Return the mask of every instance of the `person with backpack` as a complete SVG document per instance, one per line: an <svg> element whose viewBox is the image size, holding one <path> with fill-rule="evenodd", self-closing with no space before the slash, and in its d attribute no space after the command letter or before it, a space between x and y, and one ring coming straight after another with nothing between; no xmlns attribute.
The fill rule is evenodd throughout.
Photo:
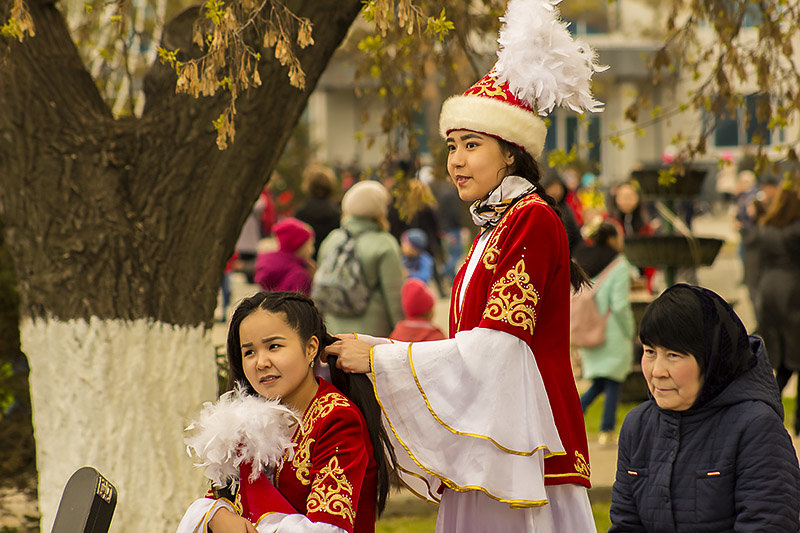
<svg viewBox="0 0 800 533"><path fill-rule="evenodd" d="M587 292L589 297L586 303L595 306L600 318L599 322L604 325L601 338L590 340L580 337L581 328L586 328L587 324L578 323L572 325L571 343L577 348L581 358L582 378L592 381L592 385L581 397L581 406L584 413L600 394L605 395L598 442L604 444L612 442L616 423L616 413L621 386L630 371L632 364L635 328L630 298L631 282L631 266L623 254L623 238L621 228L609 219L601 222L589 235L589 244L578 247L573 257L592 279L592 289L583 288L581 292ZM577 316L578 300L573 296L572 319Z"/></svg>
<svg viewBox="0 0 800 533"><path fill-rule="evenodd" d="M400 248L398 242L388 231L387 212L391 197L385 187L376 181L361 181L352 186L343 196L341 227L332 231L322 242L318 255L318 267L312 282L311 297L322 311L329 331L338 332L361 332L371 335L387 337L403 317L401 302L401 289L404 278Z"/></svg>
<svg viewBox="0 0 800 533"><path fill-rule="evenodd" d="M570 359L569 332L570 285L578 290L589 278L570 258L567 235L554 200L545 193L537 160L543 149L548 128L539 114L551 113L556 103L597 112L602 104L592 99L588 79L595 68L591 48L574 42L550 1L511 0L500 33L501 48L495 68L466 91L443 102L438 126L448 149L447 171L462 201L469 202L472 219L480 230L451 290L449 339L407 343L365 336L339 335L340 341L327 347L327 352L338 356L337 365L348 372L369 373L396 448L400 479L419 496L439 503L436 533L557 531L586 533L596 531L587 490L590 484L588 443ZM553 71L566 64L576 68L569 73Z"/></svg>

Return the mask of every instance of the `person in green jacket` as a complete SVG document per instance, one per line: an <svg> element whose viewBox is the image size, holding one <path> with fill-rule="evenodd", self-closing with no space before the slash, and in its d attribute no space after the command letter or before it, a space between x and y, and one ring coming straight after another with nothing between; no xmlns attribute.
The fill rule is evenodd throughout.
<svg viewBox="0 0 800 533"><path fill-rule="evenodd" d="M630 299L631 281L631 266L623 254L623 234L614 222L605 219L589 236L590 245L579 248L575 253L575 258L595 284L603 271L608 269L596 290L594 300L600 313L609 313L605 331L605 342L595 347L578 349L582 363L582 377L592 381L592 385L581 397L581 404L584 413L600 394L605 394L600 430L599 443L604 444L612 440L616 422L616 413L621 385L632 367L634 323Z"/></svg>
<svg viewBox="0 0 800 533"><path fill-rule="evenodd" d="M397 323L403 319L401 300L401 288L405 279L399 243L388 230L389 226L387 218L388 206L391 198L385 187L378 182L368 180L356 183L344 195L342 201L342 220L340 228L332 231L321 243L318 255L318 264L323 264L327 255L336 253L348 234L356 239L355 253L367 286L371 288L368 304L363 314L356 316L341 316L329 311L323 314L328 331L339 333L362 333L375 336L388 337Z"/></svg>

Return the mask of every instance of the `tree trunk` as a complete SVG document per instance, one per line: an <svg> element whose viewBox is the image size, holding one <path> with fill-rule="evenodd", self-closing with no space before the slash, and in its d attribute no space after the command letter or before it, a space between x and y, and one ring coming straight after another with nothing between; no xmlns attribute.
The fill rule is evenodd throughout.
<svg viewBox="0 0 800 533"><path fill-rule="evenodd" d="M0 219L0 451L0 485L22 491L35 490L35 446L31 418L31 409L28 378L28 363L20 348L19 323L19 299L13 261L3 239L3 225Z"/></svg>
<svg viewBox="0 0 800 533"><path fill-rule="evenodd" d="M20 288L22 349L29 357L33 419L36 441L42 531L50 531L64 483L74 470L86 464L97 466L120 490L112 531L167 531L174 528L191 499L202 494L201 477L183 451L182 430L204 401L216 395L214 353L209 332L224 264L232 252L240 229L326 64L360 9L360 0L296 0L285 3L290 10L313 21L315 45L299 53L309 83L305 93L289 86L285 68L266 60L260 72L264 85L243 95L237 104L236 141L226 152L217 151L212 123L225 103L219 98L198 100L174 93L175 77L166 66L154 65L146 81L147 105L142 119L113 119L78 56L61 15L49 0L28 0L37 36L0 44L0 184L0 215L6 222L6 242L14 258ZM189 50L191 11L184 12L166 26L165 47ZM9 0L0 0L0 13L7 12Z"/></svg>

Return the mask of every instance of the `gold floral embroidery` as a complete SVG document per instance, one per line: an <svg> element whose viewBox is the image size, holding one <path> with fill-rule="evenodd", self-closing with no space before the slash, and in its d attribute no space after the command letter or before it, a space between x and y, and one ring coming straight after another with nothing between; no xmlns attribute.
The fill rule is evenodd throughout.
<svg viewBox="0 0 800 533"><path fill-rule="evenodd" d="M548 205L543 199L536 194L529 194L520 200L512 206L509 210L509 214L514 212L530 204L535 203L542 205Z"/></svg>
<svg viewBox="0 0 800 533"><path fill-rule="evenodd" d="M234 510L239 516L243 516L243 506L241 500L241 492L237 492L233 503L232 506Z"/></svg>
<svg viewBox="0 0 800 533"><path fill-rule="evenodd" d="M482 256L482 261L486 269L490 271L494 271L500 254L500 250L497 245L501 236L508 226L504 224L504 225L497 226L490 237Z"/></svg>
<svg viewBox="0 0 800 533"><path fill-rule="evenodd" d="M490 298L482 316L489 319L505 321L514 326L521 327L533 334L536 319L535 310L539 297L538 293L530 282L530 276L526 273L524 260L520 259L515 266L493 284Z"/></svg>
<svg viewBox="0 0 800 533"><path fill-rule="evenodd" d="M353 525L354 519L353 503L352 501L353 487L344 474L343 470L338 464L338 460L335 455L320 472L314 483L307 500L307 513L322 512L336 516L340 516Z"/></svg>
<svg viewBox="0 0 800 533"><path fill-rule="evenodd" d="M574 466L577 472L588 477L590 474L590 468L588 463L584 457L577 449L574 453L576 458L575 461Z"/></svg>
<svg viewBox="0 0 800 533"><path fill-rule="evenodd" d="M310 437L311 428L316 421L329 415L335 407L346 407L350 405L349 400L341 394L337 392L332 392L315 399L307 410L303 420L303 437L297 448L295 456L292 463L296 471L297 479L304 485L310 485L310 480L311 454L310 449L315 439Z"/></svg>
<svg viewBox="0 0 800 533"><path fill-rule="evenodd" d="M310 450L312 443L316 440L310 437L309 432L305 432L301 441L297 447L292 463L292 464L296 471L296 478L304 485L310 485L311 454Z"/></svg>
<svg viewBox="0 0 800 533"><path fill-rule="evenodd" d="M294 450L294 455L292 459L292 466L294 467L297 479L304 485L310 485L311 446L316 440L310 437L312 426L316 421L329 415L332 410L336 407L342 406L346 407L351 405L350 401L340 393L336 392L326 394L314 400L307 410L303 420L302 427L298 427L292 441L297 444ZM290 448L284 455L274 475L274 480L277 482L285 462L293 455Z"/></svg>
<svg viewBox="0 0 800 533"><path fill-rule="evenodd" d="M347 407L351 405L348 399L340 393L336 392L332 392L316 398L308 409L303 419L303 425L305 429L310 429L314 422L329 415L332 410L336 407Z"/></svg>
<svg viewBox="0 0 800 533"><path fill-rule="evenodd" d="M494 271L500 254L498 243L504 231L508 228L508 224L501 221L493 232L483 253L482 261L486 269L490 271ZM536 203L547 204L537 194L529 194L517 202L509 208L507 213L504 218L504 222L508 220L508 216L520 209L532 203Z"/></svg>

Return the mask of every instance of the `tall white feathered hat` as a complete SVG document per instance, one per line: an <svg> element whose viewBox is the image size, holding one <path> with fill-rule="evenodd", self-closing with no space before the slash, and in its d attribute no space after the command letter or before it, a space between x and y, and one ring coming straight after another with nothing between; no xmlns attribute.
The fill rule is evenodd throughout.
<svg viewBox="0 0 800 533"><path fill-rule="evenodd" d="M561 20L556 5L561 0L510 0L500 29L498 59L491 71L463 94L451 97L444 102L440 116L440 133L444 138L453 130L465 129L501 138L524 149L536 159L543 150L546 134L545 122L537 115L547 116L558 105L565 106L577 112L602 112L603 104L593 98L590 87L591 75L609 68L596 64L597 53L587 44L572 37L567 29L567 23Z"/></svg>

